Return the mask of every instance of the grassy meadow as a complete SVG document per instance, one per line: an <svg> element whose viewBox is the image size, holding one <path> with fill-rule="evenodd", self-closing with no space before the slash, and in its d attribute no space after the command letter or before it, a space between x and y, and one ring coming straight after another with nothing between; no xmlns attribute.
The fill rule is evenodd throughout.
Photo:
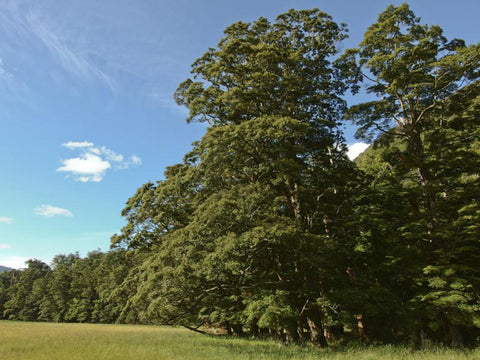
<svg viewBox="0 0 480 360"><path fill-rule="evenodd" d="M117 360L138 359L147 360L206 359L210 360L223 359L233 360L242 359L290 359L358 360L399 359L428 360L432 359L447 360L480 359L480 350L452 350L439 348L430 350L414 351L404 347L356 347L329 349L318 349L306 347L288 346L270 341L263 341L214 337L197 334L184 329L167 327L116 325L70 324L38 323L0 321L0 359L5 360L29 359L40 360L113 359Z"/></svg>

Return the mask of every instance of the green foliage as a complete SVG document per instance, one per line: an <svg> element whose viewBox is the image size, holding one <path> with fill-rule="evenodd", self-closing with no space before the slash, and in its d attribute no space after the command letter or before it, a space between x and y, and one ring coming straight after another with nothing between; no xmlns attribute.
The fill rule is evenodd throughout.
<svg viewBox="0 0 480 360"><path fill-rule="evenodd" d="M191 111L187 121L205 121L214 126L232 123L236 124L265 115L278 116L291 116L301 121L309 121L323 119L324 123L334 124L337 120L334 114L338 108L343 106L343 100L339 97L345 89L344 81L337 75L339 69L331 66L330 59L338 52L338 43L346 37L345 26L336 24L331 17L317 9L298 11L292 10L279 16L273 24L263 17L252 23L238 22L226 28L224 32L225 36L216 47L210 49L192 65L193 79L188 79L180 85L175 94L176 102L187 107Z"/></svg>
<svg viewBox="0 0 480 360"><path fill-rule="evenodd" d="M20 272L14 271L10 273L11 277L11 282L7 292L8 299L3 306L3 316L8 319L15 320L32 321L38 318L40 309L39 308L38 299L42 292L41 291L43 279L46 274L51 271L47 264L35 259L26 261L27 268Z"/></svg>
<svg viewBox="0 0 480 360"><path fill-rule="evenodd" d="M467 230L475 227L478 204L477 188L479 157L478 147L480 114L477 109L480 96L479 80L480 45L466 46L463 41L456 39L449 42L443 35L440 27L423 25L406 4L397 7L391 6L378 16L378 21L368 29L358 51L360 65L370 73L364 76L373 83L366 90L377 95L378 100L353 106L349 111L349 116L359 127L357 135L368 138L381 134L375 145L379 148L359 160L359 164L372 176L377 191L386 195L378 204L383 214L392 208L403 213L401 219L405 223L390 227L390 231L398 244L404 244L419 254L412 262L405 258L398 261L410 266L416 286L408 285L410 311L422 315L415 331L431 331L430 336L457 345L463 342L462 331L467 337L479 314L480 306L476 292L479 277L476 268L478 248L478 236ZM389 203L387 193L395 189L404 195L408 202ZM398 252L392 252L390 256L398 256ZM372 228L382 224L371 223ZM464 210L472 215L464 216ZM398 246L392 246L390 250L396 250Z"/></svg>
<svg viewBox="0 0 480 360"><path fill-rule="evenodd" d="M262 18L253 23L237 23L227 28L223 39L192 65L193 80L189 79L180 85L175 95L177 102L188 107L190 115L187 121L207 121L211 126L182 163L168 169L164 181L143 186L129 201L123 213L129 221L122 233L113 238L113 245L142 250L149 247L151 254L140 269L140 286L133 300L144 318L162 323L190 325L207 324L221 326L237 334L272 325L279 331L285 329L294 340L297 336L296 326L306 326L307 313L314 310L317 297L322 295L318 282L319 274L346 277L341 268L325 264L327 246L339 255L351 236L341 225L351 204L349 198L354 188L355 172L344 153L345 148L337 123L346 104L341 97L351 79L343 77L346 61L330 62L345 34L344 26L335 24L329 16L317 10L293 11L280 15L273 24ZM267 314L252 315L250 301L267 304Z"/></svg>

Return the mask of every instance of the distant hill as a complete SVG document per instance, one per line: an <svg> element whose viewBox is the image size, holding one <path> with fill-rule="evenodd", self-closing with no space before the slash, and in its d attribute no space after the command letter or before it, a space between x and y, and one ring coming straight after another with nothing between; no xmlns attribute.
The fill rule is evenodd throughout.
<svg viewBox="0 0 480 360"><path fill-rule="evenodd" d="M14 269L8 267L2 266L0 264L0 273L3 272L9 271Z"/></svg>

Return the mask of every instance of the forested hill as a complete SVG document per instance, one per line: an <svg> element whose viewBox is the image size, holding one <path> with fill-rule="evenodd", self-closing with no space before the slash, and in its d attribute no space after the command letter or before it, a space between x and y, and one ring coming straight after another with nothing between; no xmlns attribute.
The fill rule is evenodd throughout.
<svg viewBox="0 0 480 360"><path fill-rule="evenodd" d="M358 48L340 52L347 28L317 9L286 12L270 23L265 17L251 23L238 22L228 27L216 48L211 48L192 64L192 78L181 83L175 93L175 101L189 110L187 121L205 122L208 130L181 162L166 168L164 180L145 183L129 198L122 212L127 224L112 239L112 249L104 254L95 250L82 259L77 254L57 255L50 266L38 260L29 260L25 269L0 274L0 316L7 319L67 322L144 323L179 325L199 331L212 328L235 336L272 337L286 341L326 346L350 339L378 343L407 342L417 344L437 342L455 346L478 344L480 333L480 45L467 45L460 39L447 40L439 26L427 26L405 5L388 7L367 30ZM357 126L357 136L374 144L354 162L349 161L341 128L347 119ZM345 100L348 90L356 94L363 87L370 100L348 108Z"/></svg>
<svg viewBox="0 0 480 360"><path fill-rule="evenodd" d="M8 267L2 266L0 264L0 273L3 272L7 271L11 271L12 269Z"/></svg>

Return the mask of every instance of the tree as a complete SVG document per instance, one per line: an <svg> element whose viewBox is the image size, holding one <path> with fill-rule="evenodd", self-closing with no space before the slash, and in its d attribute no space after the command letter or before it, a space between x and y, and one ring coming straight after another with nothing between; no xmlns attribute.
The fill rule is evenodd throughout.
<svg viewBox="0 0 480 360"><path fill-rule="evenodd" d="M239 22L228 27L222 40L192 65L193 78L181 83L175 94L176 102L189 108L188 121L207 122L210 126L183 163L167 169L165 180L155 184L145 184L129 201L124 211L129 224L113 240L114 245L152 251L141 271L141 282L135 301L149 319L192 327L203 324L218 325L235 334L271 332L295 341L311 336L312 340L326 345L323 329L328 320L326 304L333 284L328 275L346 279L344 264L327 266L327 258L335 253L337 260L347 247L349 236L342 224L348 211L355 172L345 155L345 147L338 125L345 103L341 96L351 83L346 60L332 61L338 51L338 43L347 36L344 25L337 25L328 14L316 10L288 11L271 23L263 18L251 23Z"/></svg>
<svg viewBox="0 0 480 360"><path fill-rule="evenodd" d="M192 64L193 79L188 79L180 85L175 94L176 103L187 106L190 112L187 121L204 121L214 126L232 123L236 124L266 115L275 116L287 116L319 127L334 128L337 120L336 112L344 106L344 102L340 97L347 85L338 75L339 68L331 65L331 57L337 55L339 42L346 37L345 25L337 25L328 14L315 10L290 11L277 17L276 21L271 25L267 19L261 18L253 23L238 22L224 29L225 36L219 43L217 48L212 48Z"/></svg>
<svg viewBox="0 0 480 360"><path fill-rule="evenodd" d="M41 293L34 290L40 286L40 282L51 270L49 266L41 261L36 259L26 260L27 268L21 271L10 286L8 290L9 299L4 305L4 317L13 320L33 321L38 318L40 309L39 307L41 300Z"/></svg>
<svg viewBox="0 0 480 360"><path fill-rule="evenodd" d="M4 313L5 304L11 299L11 294L10 289L15 283L19 275L19 271L13 269L9 271L3 271L0 275L0 318L5 319L6 317Z"/></svg>
<svg viewBox="0 0 480 360"><path fill-rule="evenodd" d="M135 253L121 249L115 249L104 254L99 264L94 267L93 271L96 282L96 291L99 297L94 302L94 307L92 315L92 321L104 323L138 323L140 321L136 312L132 310L131 299L136 291L138 279L131 275L135 274L137 263L141 261Z"/></svg>
<svg viewBox="0 0 480 360"><path fill-rule="evenodd" d="M44 292L43 300L40 305L40 311L39 320L47 321L62 322L66 321L66 315L69 311L71 305L73 289L72 290L73 272L73 267L76 261L80 259L79 254L75 253L76 254L58 255L53 258L51 264L52 268L52 272L45 277Z"/></svg>
<svg viewBox="0 0 480 360"><path fill-rule="evenodd" d="M93 317L94 305L98 298L98 284L99 280L95 276L95 270L101 262L104 256L104 254L99 251L92 251L88 253L86 258L76 258L71 266L71 285L70 298L68 310L64 317L65 321L76 322L93 322Z"/></svg>
<svg viewBox="0 0 480 360"><path fill-rule="evenodd" d="M468 139L476 139L477 129L469 135L465 130L478 122L471 118L464 115L473 111L479 94L480 45L466 46L462 40L447 41L440 27L423 25L406 4L397 7L390 6L380 14L376 23L369 27L357 52L361 66L366 70L364 77L373 83L367 87L367 92L376 94L378 99L354 106L349 110L349 117L359 126L358 135L368 139L382 134L376 143L380 146L392 142L392 138L398 138L399 147L393 148L386 158L392 167L398 182L410 201L410 215L405 225L397 228L405 245L419 250L423 259L417 265L417 279L422 285L415 298L425 317L422 327L428 325L430 334L453 344L462 343L460 326L472 326L479 314L472 310L479 305L472 292L479 276L458 269L474 266L458 253L463 247L456 235L464 227L469 227L474 223L462 216L464 224L460 227L456 217L467 207L469 212L478 207L473 192L465 193L465 177L476 178L472 165L478 164L478 154L467 146ZM477 238L469 240L469 246L476 246Z"/></svg>

